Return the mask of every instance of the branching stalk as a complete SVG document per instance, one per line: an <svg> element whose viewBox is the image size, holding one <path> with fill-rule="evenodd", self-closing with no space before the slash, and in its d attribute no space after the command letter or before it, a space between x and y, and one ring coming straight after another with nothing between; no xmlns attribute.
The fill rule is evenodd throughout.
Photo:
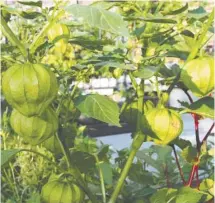
<svg viewBox="0 0 215 203"><path fill-rule="evenodd" d="M103 173L101 168L99 164L100 164L100 163L99 159L97 155L94 156L96 160L99 173L100 182L101 188L102 193L103 203L106 203L106 194L104 180Z"/></svg>
<svg viewBox="0 0 215 203"><path fill-rule="evenodd" d="M184 175L179 162L176 150L174 145L171 145L171 146L173 149L174 154L176 162L179 172L179 173L181 177L181 179L184 185L186 184L186 182L184 178Z"/></svg>
<svg viewBox="0 0 215 203"><path fill-rule="evenodd" d="M127 160L126 164L123 169L119 179L112 195L108 203L115 203L118 196L120 192L126 178L132 163L137 151L136 149L132 149Z"/></svg>

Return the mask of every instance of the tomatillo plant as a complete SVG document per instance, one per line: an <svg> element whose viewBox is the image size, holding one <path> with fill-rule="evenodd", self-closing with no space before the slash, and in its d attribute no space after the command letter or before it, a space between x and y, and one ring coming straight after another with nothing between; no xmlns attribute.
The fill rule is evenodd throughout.
<svg viewBox="0 0 215 203"><path fill-rule="evenodd" d="M180 203L184 202L197 203L208 203L214 200L213 162L214 144L209 138L214 127L213 121L203 136L198 123L204 119L214 119L214 59L212 51L207 49L214 35L213 29L214 11L212 3L202 2L195 2L125 1L121 2L97 1L89 5L72 4L68 1L53 1L50 7L45 7L42 1L16 1L14 6L1 3L1 28L2 106L1 155L2 177L2 201L6 203L12 202L23 203L164 203ZM129 147L118 151L92 137L130 131L132 140ZM105 96L106 92L98 94L91 86L98 79L103 78L116 82L117 86L113 88L113 95ZM189 102L179 101L180 107L171 106L171 93L174 88L180 89L187 97ZM186 132L184 114L190 114L195 129L188 139L184 139L181 135Z"/></svg>

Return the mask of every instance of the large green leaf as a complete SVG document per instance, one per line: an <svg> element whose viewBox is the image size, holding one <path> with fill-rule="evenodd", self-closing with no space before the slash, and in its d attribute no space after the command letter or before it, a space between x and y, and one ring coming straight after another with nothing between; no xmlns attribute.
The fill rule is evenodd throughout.
<svg viewBox="0 0 215 203"><path fill-rule="evenodd" d="M191 10L188 12L187 17L189 18L200 19L208 15L208 12L202 7L198 7L197 9Z"/></svg>
<svg viewBox="0 0 215 203"><path fill-rule="evenodd" d="M105 162L101 162L100 161L99 166L102 172L104 180L105 183L111 185L113 180L113 177L112 168L110 164L110 163Z"/></svg>
<svg viewBox="0 0 215 203"><path fill-rule="evenodd" d="M128 33L127 25L123 19L119 14L110 12L99 7L88 6L78 5L71 5L64 8L69 13L78 18L82 18L84 23L85 22L91 26L119 35L125 36L129 36L129 31Z"/></svg>
<svg viewBox="0 0 215 203"><path fill-rule="evenodd" d="M157 66L158 67L154 66L145 66L147 67L142 67L142 68L138 70L133 72L133 75L136 77L138 77L142 79L148 79L152 77L152 76L156 74L156 73L159 69L161 67Z"/></svg>
<svg viewBox="0 0 215 203"><path fill-rule="evenodd" d="M166 14L167 15L176 15L181 13L187 10L188 8L188 4L187 2L184 6L176 10L171 11Z"/></svg>
<svg viewBox="0 0 215 203"><path fill-rule="evenodd" d="M34 192L36 193L33 193L29 199L28 199L26 203L41 203L40 193L38 192Z"/></svg>
<svg viewBox="0 0 215 203"><path fill-rule="evenodd" d="M188 163L195 163L197 155L198 154L196 148L195 148L191 146L188 146L182 150L181 155Z"/></svg>
<svg viewBox="0 0 215 203"><path fill-rule="evenodd" d="M18 3L29 6L42 7L42 1L18 1Z"/></svg>
<svg viewBox="0 0 215 203"><path fill-rule="evenodd" d="M6 163L7 164L18 152L22 151L19 149L13 149L9 150L2 150L1 153L1 166L4 167Z"/></svg>
<svg viewBox="0 0 215 203"><path fill-rule="evenodd" d="M85 115L110 124L115 125L120 127L119 118L119 108L117 104L112 100L105 96L97 94L88 94L90 95L80 96L75 100L75 106Z"/></svg>
<svg viewBox="0 0 215 203"><path fill-rule="evenodd" d="M193 113L206 117L210 118L214 118L214 98L207 96L208 97L204 97L191 104L189 107L181 111L181 113Z"/></svg>
<svg viewBox="0 0 215 203"><path fill-rule="evenodd" d="M207 196L207 194L201 193L199 190L188 187L183 187L178 190L175 203L203 203Z"/></svg>
<svg viewBox="0 0 215 203"><path fill-rule="evenodd" d="M181 149L183 150L185 148L189 146L191 147L192 145L190 141L180 138L178 138L174 140L171 144L173 144L177 146Z"/></svg>
<svg viewBox="0 0 215 203"><path fill-rule="evenodd" d="M94 64L95 68L97 66L103 66L101 67L105 66L109 67L120 68L124 70L133 70L136 68L131 64L127 64L118 62L110 61L103 61L105 62L101 62Z"/></svg>
<svg viewBox="0 0 215 203"><path fill-rule="evenodd" d="M156 23L161 23L166 24L164 23L169 24L176 24L177 22L176 20L164 17L157 17L151 16L153 17L148 17L144 18L140 17L129 17L125 19L129 21L137 20L149 22Z"/></svg>
<svg viewBox="0 0 215 203"><path fill-rule="evenodd" d="M150 199L150 203L173 203L173 201L175 198L177 191L177 189L168 188L164 188L159 190L155 193L154 193Z"/></svg>
<svg viewBox="0 0 215 203"><path fill-rule="evenodd" d="M178 189L169 188L165 188L158 190L155 194L154 193L150 199L150 203L202 203L207 201L205 200L209 200L211 197L210 195L200 191L199 190L188 187L183 187Z"/></svg>
<svg viewBox="0 0 215 203"><path fill-rule="evenodd" d="M199 187L200 190L203 191L209 192L210 194L214 196L214 180L210 179L204 179L201 183Z"/></svg>
<svg viewBox="0 0 215 203"><path fill-rule="evenodd" d="M71 154L71 161L74 166L78 166L77 167L80 171L82 173L88 173L90 171L94 170L96 167L96 161L94 156L88 153L81 151L73 151Z"/></svg>
<svg viewBox="0 0 215 203"><path fill-rule="evenodd" d="M163 170L160 165L160 162L159 162L152 158L148 155L146 154L145 150L141 150L137 152L136 155L137 158L142 159L148 164L159 171L162 171Z"/></svg>

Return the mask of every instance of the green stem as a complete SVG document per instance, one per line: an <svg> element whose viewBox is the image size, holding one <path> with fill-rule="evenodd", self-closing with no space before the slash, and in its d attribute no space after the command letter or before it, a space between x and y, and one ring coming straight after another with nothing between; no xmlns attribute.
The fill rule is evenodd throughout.
<svg viewBox="0 0 215 203"><path fill-rule="evenodd" d="M137 85L137 84L131 73L129 75L131 79L133 87L136 88L138 99L138 111L137 118L136 135L133 140L130 153L126 163L123 169L119 179L112 195L108 203L115 203L116 200L124 183L131 166L135 156L137 152L141 146L145 138L144 137L141 132L141 119L143 111L144 90L144 80L141 80L141 81L140 85Z"/></svg>
<svg viewBox="0 0 215 203"><path fill-rule="evenodd" d="M30 53L33 54L34 54L34 53L40 44L41 41L48 31L59 18L60 17L64 14L64 10L61 10L57 15L52 18L50 22L47 23L40 32L35 38L31 44L29 48L30 49Z"/></svg>
<svg viewBox="0 0 215 203"><path fill-rule="evenodd" d="M138 85L134 77L130 71L129 74L129 75L132 85L135 90L137 90Z"/></svg>
<svg viewBox="0 0 215 203"><path fill-rule="evenodd" d="M65 156L69 171L71 174L72 175L76 178L77 181L86 193L93 203L96 203L97 202L95 197L92 193L87 186L85 181L84 180L80 172L77 167L73 166L72 162L71 161L70 153L69 149L65 146L65 148L61 141L59 137L59 135L56 135L58 141L61 147L61 149L64 155Z"/></svg>
<svg viewBox="0 0 215 203"><path fill-rule="evenodd" d="M70 96L72 100L74 98L76 89L77 89L80 82L77 82L74 86L73 88Z"/></svg>
<svg viewBox="0 0 215 203"><path fill-rule="evenodd" d="M97 164L99 173L100 181L101 189L102 191L103 203L106 203L106 194L104 180L103 173L100 166L100 162L98 156L97 155L93 156L95 157Z"/></svg>
<svg viewBox="0 0 215 203"><path fill-rule="evenodd" d="M202 45L202 43L207 32L214 19L214 8L210 15L207 22L203 27L203 30L201 35L198 40L196 45L192 50L189 55L186 61L181 69L182 70L189 61L195 58L197 54L199 49ZM180 78L181 72L181 70L177 75L175 79L170 86L167 91L169 93L171 92L174 87L177 83Z"/></svg>
<svg viewBox="0 0 215 203"><path fill-rule="evenodd" d="M136 149L132 149L130 153L125 166L124 167L120 177L118 181L114 191L108 203L115 203L118 196L126 178L132 163L137 151Z"/></svg>
<svg viewBox="0 0 215 203"><path fill-rule="evenodd" d="M159 88L158 78L156 75L155 82L156 90L159 101L161 98L161 92Z"/></svg>
<svg viewBox="0 0 215 203"><path fill-rule="evenodd" d="M144 80L141 80L141 82L137 89L138 102L137 106L138 104L137 108L138 106L137 121L136 129L137 133L139 131L141 131L141 125L142 115L144 112L143 113L144 97Z"/></svg>
<svg viewBox="0 0 215 203"><path fill-rule="evenodd" d="M17 194L17 196L19 196L19 192L17 186L14 172L13 167L11 163L9 163L10 168L13 179L14 185L15 190ZM19 198L20 200L20 197Z"/></svg>
<svg viewBox="0 0 215 203"><path fill-rule="evenodd" d="M7 173L6 169L4 169L4 174L6 178L7 182L10 186L11 188L14 192L17 197L18 202L20 199L19 195L15 188L14 189L14 185L12 181L11 180L11 179Z"/></svg>
<svg viewBox="0 0 215 203"><path fill-rule="evenodd" d="M3 17L1 15L1 22L2 32L14 46L17 46L20 50L23 56L26 57L28 56L27 50L26 49L22 43L20 41L15 35L9 27Z"/></svg>
<svg viewBox="0 0 215 203"><path fill-rule="evenodd" d="M66 152L64 147L59 137L59 135L55 134L57 135L55 135L60 146L62 153L63 153L67 163L68 168L70 168L71 163L70 158L69 158L67 153Z"/></svg>

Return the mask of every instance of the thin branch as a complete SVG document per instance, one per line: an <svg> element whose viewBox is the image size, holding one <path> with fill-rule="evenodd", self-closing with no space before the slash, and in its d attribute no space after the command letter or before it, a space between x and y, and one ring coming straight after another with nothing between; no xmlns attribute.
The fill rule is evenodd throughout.
<svg viewBox="0 0 215 203"><path fill-rule="evenodd" d="M171 145L173 149L174 154L177 166L181 177L181 179L184 185L186 184L186 182L184 178L183 172L180 165L177 154L176 150L174 145Z"/></svg>
<svg viewBox="0 0 215 203"><path fill-rule="evenodd" d="M211 133L211 132L214 127L214 123L215 124L214 122L206 134L201 143L201 147L202 145L205 141L206 141L208 137Z"/></svg>
<svg viewBox="0 0 215 203"><path fill-rule="evenodd" d="M194 176L196 172L196 170L197 168L198 170L197 165L194 164L191 171L188 182L186 185L187 186L191 186Z"/></svg>
<svg viewBox="0 0 215 203"><path fill-rule="evenodd" d="M194 114L192 114L194 119L195 130L196 140L197 148L198 152L200 152L201 144L199 134L199 126L198 115ZM192 98L188 92L188 91L183 89L184 92L187 96L191 104L193 103L193 99Z"/></svg>

